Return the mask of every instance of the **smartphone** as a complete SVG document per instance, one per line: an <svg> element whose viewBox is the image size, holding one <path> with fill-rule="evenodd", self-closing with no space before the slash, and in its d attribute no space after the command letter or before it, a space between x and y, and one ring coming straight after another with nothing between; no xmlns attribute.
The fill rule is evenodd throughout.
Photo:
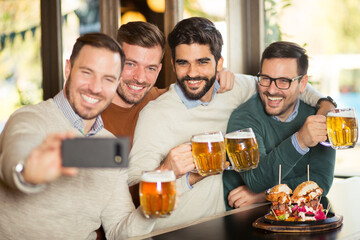
<svg viewBox="0 0 360 240"><path fill-rule="evenodd" d="M125 137L118 138L81 138L67 139L62 141L62 165L65 167L94 168L127 168L128 166L129 142L129 138Z"/></svg>

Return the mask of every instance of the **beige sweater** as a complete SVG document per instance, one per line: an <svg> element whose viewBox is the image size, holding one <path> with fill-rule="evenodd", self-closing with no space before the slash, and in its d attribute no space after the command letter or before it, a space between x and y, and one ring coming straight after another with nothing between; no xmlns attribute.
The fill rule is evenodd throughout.
<svg viewBox="0 0 360 240"><path fill-rule="evenodd" d="M74 130L80 135L71 125L51 99L34 106L27 106L18 110L10 117L0 138L0 239L96 239L94 231L103 225L108 239L121 239L131 236L148 233L153 228L153 221L145 219L139 209L135 210L128 190L126 170L112 169L101 170L97 169L80 169L79 175L75 177L69 177L63 176L51 183L41 186L29 187L18 182L13 170L14 166L20 161L24 161L32 149L40 144L48 133ZM95 137L114 137L111 133L103 129Z"/></svg>
<svg viewBox="0 0 360 240"><path fill-rule="evenodd" d="M187 109L175 91L173 84L170 88L169 91L150 103L141 111L135 131L133 147L130 153L129 184L132 185L138 182L142 171L149 170L157 168L166 157L169 151L174 147L185 142L189 142L192 135L199 133L206 132L221 131L225 133L229 117L233 110L241 104L248 100L256 92L256 82L254 77L243 75L236 75L234 86L232 90L221 94L216 94L207 107L202 105L191 109ZM223 197L223 192L222 175L216 175L207 177L194 185L190 191L187 185L185 176L177 180L181 194L179 203L177 209L167 218L157 220L155 229L160 229L177 225L189 223L198 219L223 212L225 208ZM306 101L315 105L319 97L315 90L311 90L312 93L307 93Z"/></svg>

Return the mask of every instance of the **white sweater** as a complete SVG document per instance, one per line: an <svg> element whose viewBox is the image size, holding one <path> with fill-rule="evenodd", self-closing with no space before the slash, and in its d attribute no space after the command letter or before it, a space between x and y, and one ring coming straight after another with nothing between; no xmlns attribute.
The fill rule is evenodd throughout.
<svg viewBox="0 0 360 240"><path fill-rule="evenodd" d="M20 161L24 161L32 149L39 145L49 133L56 132L74 131L78 133L79 137L82 136L79 131L75 130L56 105L52 99L36 105L24 107L15 112L8 121L0 137L0 239L96 239L95 231L102 224L106 233L107 239L122 239L130 236L146 234L152 230L154 222L145 218L139 209L135 210L127 185L127 171L122 169L80 169L78 176L74 177L63 176L51 183L36 187L28 187L18 182L13 170L14 166ZM102 129L95 137L114 137L108 130Z"/></svg>

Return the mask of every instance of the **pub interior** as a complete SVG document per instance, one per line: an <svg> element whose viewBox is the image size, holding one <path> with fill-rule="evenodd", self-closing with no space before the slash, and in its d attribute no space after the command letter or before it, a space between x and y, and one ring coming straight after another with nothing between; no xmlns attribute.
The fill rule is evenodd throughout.
<svg viewBox="0 0 360 240"><path fill-rule="evenodd" d="M194 188L179 192L179 178L176 171L148 171L143 173L132 183L132 173L123 192L113 199L133 199L113 208L119 210L124 206L130 209L120 226L115 230L108 230L116 224L113 219L118 219L107 212L105 207L100 211L91 208L86 199L82 199L84 206L104 218L95 221L98 226L86 239L287 239L360 239L360 210L357 206L360 201L360 162L358 158L360 151L357 120L360 112L360 0L347 1L329 0L146 0L16 0L1 0L0 5L1 28L0 63L0 160L0 206L15 207L9 201L16 198L22 210L0 211L0 239L30 239L34 236L44 239L77 239L82 235L61 234L56 237L45 231L38 234L25 234L33 227L25 222L23 228L15 223L17 214L9 218L11 211L27 211L27 204L31 205L31 200L21 201L22 195L27 199L34 193L38 197L42 189L56 184L57 179L49 185L42 182L37 189L26 191L37 184L26 183L26 179L9 180L7 172L12 171L22 174L26 168L26 162L19 171L7 163L7 150L20 144L5 141L8 130L14 124L8 119L17 109L50 100L66 87L65 83L72 75L67 72L68 64L75 68L76 64L68 62L75 42L82 35L96 32L106 34L117 41L119 28L130 22L140 21L154 24L163 33L166 41L163 56L158 64L147 68L157 71L154 84L156 88L176 91L176 87L172 87L179 79L176 72L180 64L186 65L190 63L176 61L171 48L168 44L168 36L181 20L197 17L209 19L222 36L222 66L230 77L223 79L233 81L230 74L243 74L248 79L261 73L260 60L265 49L273 42L286 41L297 43L309 55L308 81L331 106L355 109L352 146L341 149L331 145L336 153L331 185L326 195L319 198L328 219L300 222L266 220L265 215L271 214L271 201L264 200L226 211L214 210L211 214L179 224L172 224L171 215L178 212L184 202L190 203L181 196ZM258 159L255 166L245 170L234 169L234 162L228 155L226 132L219 127L215 132L220 131L223 155L219 172L207 173L200 163L191 161L194 168L185 175L187 180L181 187L187 186L193 174L197 175L196 185L209 175L221 179L223 172L241 172L243 178L257 167ZM119 135L116 151L115 163L104 167L125 171L132 166L132 160L139 146L131 151L132 140ZM154 212L145 208L153 203L145 198L145 182L155 182L153 188L160 189L159 181L152 180L165 177L170 184L162 187L170 192L165 198L170 198L170 203L165 203L164 197L153 201L161 201L162 209ZM50 214L48 221L55 221L46 226L54 226L54 235L67 218L82 220L80 216L64 216L60 213L59 222ZM93 178L83 184L79 192L85 191L86 187L99 186L98 198L104 201L109 196ZM193 131L186 140L177 141L169 140L165 144L180 142L194 152L197 141L192 139L198 132ZM142 133L148 131L145 119L135 133L134 142L142 143ZM85 148L79 151L88 159L95 155L110 155L102 148L93 153ZM281 174L286 178L286 165L282 164L273 181L282 183ZM125 68L138 63L134 60L128 60L124 40ZM26 188L12 189L8 186L7 180L18 186L25 183ZM267 76L271 86L280 84L276 78ZM307 181L312 180L313 174L307 167ZM249 89L242 89L251 96L254 89L248 84ZM260 74L255 89L261 90ZM163 133L166 139L166 130L160 126L158 131ZM35 220L38 224L35 232L45 219ZM166 163L167 154L163 155L161 164ZM61 199L51 201L50 209ZM7 191L17 197L12 198L6 197ZM151 115L151 109L139 116ZM70 193L59 191L61 197ZM86 223L78 222L79 226L87 227ZM60 176L68 181L72 176ZM74 145L71 151L78 151L78 147ZM140 218L139 225L132 225ZM97 170L103 164L95 164ZM287 76L292 85L295 81ZM183 134L192 130L183 129ZM208 205L197 205L199 209ZM260 154L264 151L259 144ZM205 139L207 145L213 142ZM107 218L102 215L108 214L112 217ZM158 112L159 123L162 115ZM133 102L125 102L133 107ZM114 92L115 98L121 96ZM221 200L223 186L221 181ZM187 55L194 53L193 48ZM232 86L224 91L231 91Z"/></svg>

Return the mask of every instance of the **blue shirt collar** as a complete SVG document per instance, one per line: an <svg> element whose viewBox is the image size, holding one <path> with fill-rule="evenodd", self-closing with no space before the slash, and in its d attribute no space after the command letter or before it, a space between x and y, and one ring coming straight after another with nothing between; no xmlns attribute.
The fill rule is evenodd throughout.
<svg viewBox="0 0 360 240"><path fill-rule="evenodd" d="M85 124L82 118L77 114L74 111L66 98L65 98L63 90L56 95L53 99L57 106L62 112L72 125L72 126L78 130L85 136L84 132ZM90 130L86 135L87 136L91 136L96 134L104 127L102 119L100 115L98 115L93 125Z"/></svg>
<svg viewBox="0 0 360 240"><path fill-rule="evenodd" d="M178 95L184 104L188 109L194 108L200 105L207 106L210 102L203 102L199 100L192 100L186 97L186 96L183 92L180 86L179 86L177 82L175 85L175 90ZM217 80L214 83L214 87L211 99L210 101L214 98L214 96L219 89L220 87L220 85Z"/></svg>
<svg viewBox="0 0 360 240"><path fill-rule="evenodd" d="M285 121L286 122L290 122L295 119L298 114L299 105L300 103L300 99L298 98L293 112L290 115ZM274 119L278 121L280 121L280 120L277 116L273 116Z"/></svg>

